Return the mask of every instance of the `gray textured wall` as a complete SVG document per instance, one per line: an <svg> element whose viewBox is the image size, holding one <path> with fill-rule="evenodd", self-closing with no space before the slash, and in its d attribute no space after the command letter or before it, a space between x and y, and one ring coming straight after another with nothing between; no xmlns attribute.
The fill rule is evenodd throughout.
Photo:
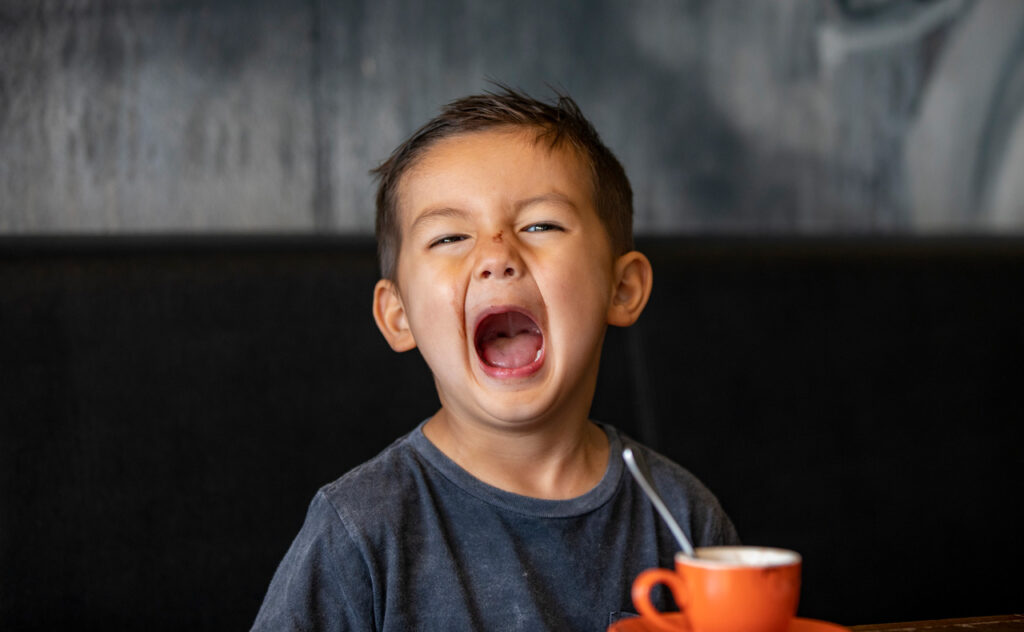
<svg viewBox="0 0 1024 632"><path fill-rule="evenodd" d="M858 0L570 1L252 0L65 0L0 0L0 232L278 231L371 232L373 185L366 172L447 100L486 88L489 77L544 95L547 83L566 89L576 98L626 166L636 190L638 232L883 232L1021 230L1024 222L1024 57L1024 3L1013 0Z"/></svg>

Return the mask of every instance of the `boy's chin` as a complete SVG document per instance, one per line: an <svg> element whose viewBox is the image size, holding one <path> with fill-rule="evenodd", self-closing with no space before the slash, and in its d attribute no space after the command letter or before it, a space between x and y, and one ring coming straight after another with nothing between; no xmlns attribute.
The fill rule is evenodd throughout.
<svg viewBox="0 0 1024 632"><path fill-rule="evenodd" d="M552 420L565 418L564 403L558 398L556 393L535 389L527 389L511 393L495 393L478 402L486 417L503 426L520 429L543 426Z"/></svg>
<svg viewBox="0 0 1024 632"><path fill-rule="evenodd" d="M454 414L467 421L484 426L507 428L524 428L544 423L553 409L554 397L548 396L534 389L521 389L515 390L503 390L488 389L483 392L478 392L472 396L470 401L460 398L461 402L453 401L450 397L445 408L448 414Z"/></svg>

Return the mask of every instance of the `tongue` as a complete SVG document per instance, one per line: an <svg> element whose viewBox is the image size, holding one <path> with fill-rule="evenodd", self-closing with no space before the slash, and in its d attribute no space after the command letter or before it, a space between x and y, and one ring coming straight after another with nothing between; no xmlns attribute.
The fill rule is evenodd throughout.
<svg viewBox="0 0 1024 632"><path fill-rule="evenodd" d="M541 346L541 335L530 332L523 332L510 337L499 337L492 340L483 342L482 346L484 361L491 365L502 368L518 368L526 365L534 361Z"/></svg>
<svg viewBox="0 0 1024 632"><path fill-rule="evenodd" d="M479 344L482 357L487 364L501 368L518 368L528 365L536 359L543 342L542 336L533 321L524 315L515 311L489 318Z"/></svg>

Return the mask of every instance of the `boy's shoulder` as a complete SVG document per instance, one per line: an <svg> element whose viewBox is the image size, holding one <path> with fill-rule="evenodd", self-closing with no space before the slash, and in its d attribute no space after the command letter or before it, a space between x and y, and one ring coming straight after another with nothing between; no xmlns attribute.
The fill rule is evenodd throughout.
<svg viewBox="0 0 1024 632"><path fill-rule="evenodd" d="M629 437L623 436L623 447L630 447L639 455L638 462L642 470L649 474L656 484L660 480L684 486L688 489L703 489L703 485L695 475L682 465L654 449Z"/></svg>
<svg viewBox="0 0 1024 632"><path fill-rule="evenodd" d="M405 525L414 524L419 503L425 488L431 485L424 480L430 476L429 467L419 455L411 439L419 431L419 427L397 439L375 456L351 469L335 480L320 487L309 504L301 534L327 547L355 551L364 556L386 553L398 547L397 536Z"/></svg>
<svg viewBox="0 0 1024 632"><path fill-rule="evenodd" d="M648 476L666 504L671 508L681 522L690 524L694 531L693 535L697 543L738 544L739 540L734 527L717 498L696 475L677 462L655 450L626 436L622 436L623 447L631 447L637 456L638 465Z"/></svg>
<svg viewBox="0 0 1024 632"><path fill-rule="evenodd" d="M382 510L400 503L408 494L416 492L418 481L423 475L421 463L413 445L414 433L419 432L418 428L397 439L377 455L350 470L337 479L321 487L316 497L328 502L344 521L381 515Z"/></svg>
<svg viewBox="0 0 1024 632"><path fill-rule="evenodd" d="M688 486L702 486L699 480L687 469L675 461L658 451L620 431L619 435L622 443L622 449L631 448L637 456L637 462L640 469L657 480L668 477L677 484L681 483Z"/></svg>

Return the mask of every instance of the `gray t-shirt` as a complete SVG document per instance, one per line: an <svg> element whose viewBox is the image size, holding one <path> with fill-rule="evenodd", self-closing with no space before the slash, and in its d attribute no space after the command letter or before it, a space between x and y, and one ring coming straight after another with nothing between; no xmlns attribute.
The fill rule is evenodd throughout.
<svg viewBox="0 0 1024 632"><path fill-rule="evenodd" d="M439 451L422 433L422 424L374 458L321 489L312 501L304 525L276 571L252 630L511 631L601 631L633 609L630 594L631 583L642 570L657 566L671 568L677 545L652 506L622 464L622 447L629 445L695 546L739 543L735 530L713 495L687 470L603 424L610 442L610 461L600 484L582 496L567 500L543 500L510 493L480 482Z"/></svg>

